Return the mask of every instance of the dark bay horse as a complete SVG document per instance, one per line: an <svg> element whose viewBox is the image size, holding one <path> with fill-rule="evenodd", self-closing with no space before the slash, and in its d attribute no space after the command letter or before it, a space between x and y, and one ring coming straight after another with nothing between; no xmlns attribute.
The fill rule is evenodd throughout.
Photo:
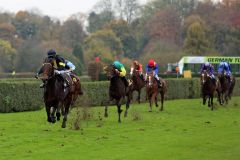
<svg viewBox="0 0 240 160"><path fill-rule="evenodd" d="M144 81L140 76L139 70L134 69L133 72L131 79L132 81L131 93L135 91L139 92L138 93L138 97L137 98L139 104L140 102L141 89L145 86L145 82Z"/></svg>
<svg viewBox="0 0 240 160"><path fill-rule="evenodd" d="M110 80L109 93L109 99L108 103L111 101L115 100L115 104L117 105L118 113L118 121L120 124L121 120L121 113L122 111L121 106L125 99L125 97L127 97L126 106L126 110L124 116L127 117L129 107L130 103L130 98L128 90L129 90L128 87L126 87L122 79L116 71L113 65L109 65L104 68L104 69L106 73L109 80ZM106 105L105 110L105 117L109 116L108 115L107 111L108 107Z"/></svg>
<svg viewBox="0 0 240 160"><path fill-rule="evenodd" d="M201 82L202 92L203 101L203 105L205 105L208 97L208 107L211 107L211 110L213 110L213 102L214 92L215 92L217 88L216 83L213 82L213 81L209 75L208 71L206 70L205 69L201 75L201 79L200 77Z"/></svg>
<svg viewBox="0 0 240 160"><path fill-rule="evenodd" d="M62 128L66 127L67 116L69 111L70 105L74 103L76 100L78 96L82 94L81 85L79 79L72 81L72 82L69 87L65 87L64 84L65 81L62 75L58 74L55 74L53 64L53 59L51 58L46 58L38 74L37 78L41 79L41 80L45 81L44 94L44 101L47 114L47 121L51 123L55 123L56 122L55 113L57 109L56 117L57 115L57 120L60 120L60 110L61 110L63 117Z"/></svg>
<svg viewBox="0 0 240 160"><path fill-rule="evenodd" d="M236 81L235 77L232 76L231 78L231 82L228 94L229 99L231 99L231 98L233 91L233 90L235 86Z"/></svg>
<svg viewBox="0 0 240 160"><path fill-rule="evenodd" d="M220 83L220 87L221 86L219 91L220 95L220 98L219 99L221 104L224 104L226 102L227 105L228 103L229 94L231 96L233 90L233 88L231 88L232 90L230 90L230 86L231 86L230 81L226 75L226 72L224 71L220 74L218 74L218 78ZM234 84L235 86L235 82L234 80ZM232 87L234 87L233 85Z"/></svg>
<svg viewBox="0 0 240 160"><path fill-rule="evenodd" d="M167 83L164 79L160 78L161 84L163 85L159 88L159 92L161 97L161 106L160 111L163 111L163 105L165 98L165 97L167 90Z"/></svg>

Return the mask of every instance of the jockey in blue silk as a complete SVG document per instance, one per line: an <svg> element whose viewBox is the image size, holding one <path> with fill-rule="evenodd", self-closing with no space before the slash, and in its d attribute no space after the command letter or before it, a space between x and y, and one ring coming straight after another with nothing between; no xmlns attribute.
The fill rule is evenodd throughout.
<svg viewBox="0 0 240 160"><path fill-rule="evenodd" d="M158 83L158 84L159 89L162 85L160 81L160 77L159 79L158 74L159 69L158 64L153 60L151 58L146 66L146 75L145 79L146 79L147 75L153 71L154 76Z"/></svg>
<svg viewBox="0 0 240 160"><path fill-rule="evenodd" d="M231 80L231 75L232 75L231 71L231 67L229 63L225 61L224 61L220 62L220 63L218 67L218 74L220 74L224 71L226 71L226 75L230 82Z"/></svg>
<svg viewBox="0 0 240 160"><path fill-rule="evenodd" d="M207 63L202 64L201 69L201 74L202 74L204 70L208 71L208 73L211 79L215 82L216 82L216 80L214 74L214 69L213 64L212 66L209 62L205 62Z"/></svg>
<svg viewBox="0 0 240 160"><path fill-rule="evenodd" d="M116 72L117 72L122 79L126 87L130 85L130 84L127 79L126 76L126 70L124 66L121 62L117 61L114 61L113 64L114 67Z"/></svg>

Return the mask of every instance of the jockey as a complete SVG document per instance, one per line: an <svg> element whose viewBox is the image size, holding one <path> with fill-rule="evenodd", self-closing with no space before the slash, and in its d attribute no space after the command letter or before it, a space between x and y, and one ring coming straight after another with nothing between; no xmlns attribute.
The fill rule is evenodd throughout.
<svg viewBox="0 0 240 160"><path fill-rule="evenodd" d="M142 64L135 60L134 62L133 60L133 63L131 67L130 75L132 76L133 72L134 69L140 72L139 73L139 74L142 80L143 79L144 81L143 73Z"/></svg>
<svg viewBox="0 0 240 160"><path fill-rule="evenodd" d="M201 74L202 74L204 70L208 71L209 76L213 81L215 84L216 80L214 74L214 69L213 65L212 65L208 62L204 63L201 67Z"/></svg>
<svg viewBox="0 0 240 160"><path fill-rule="evenodd" d="M220 62L220 63L218 67L218 74L220 74L224 71L226 71L226 75L229 80L230 83L231 81L231 75L232 75L231 71L231 67L229 63L225 61L224 61Z"/></svg>
<svg viewBox="0 0 240 160"><path fill-rule="evenodd" d="M114 61L113 64L114 67L116 72L120 74L119 75L122 79L126 87L130 85L130 84L127 79L126 76L126 70L123 64L118 61Z"/></svg>
<svg viewBox="0 0 240 160"><path fill-rule="evenodd" d="M64 75L62 74L67 73L67 77L68 75L70 78L70 73L72 73L75 69L76 68L74 64L71 62L58 55L57 54L55 50L51 49L47 52L47 58L54 58L53 65L53 66L55 69L54 73L57 74ZM69 81L65 78L64 78L66 82L64 83L64 87L70 86L69 85ZM45 83L44 83L40 85L40 88L43 88L45 85Z"/></svg>
<svg viewBox="0 0 240 160"><path fill-rule="evenodd" d="M158 83L158 87L159 89L162 85L159 77L158 76L158 72L159 68L157 63L152 59L151 58L148 62L147 66L146 67L146 75L145 79L147 79L146 76L147 78L147 74L151 72L152 70L154 75L154 76Z"/></svg>

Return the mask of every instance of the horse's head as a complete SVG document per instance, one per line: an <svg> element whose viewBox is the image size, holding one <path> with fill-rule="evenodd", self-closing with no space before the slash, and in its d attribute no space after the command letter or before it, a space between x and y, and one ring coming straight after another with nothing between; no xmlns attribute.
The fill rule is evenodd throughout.
<svg viewBox="0 0 240 160"><path fill-rule="evenodd" d="M119 74L117 73L115 67L111 64L106 66L105 65L104 70L108 79L109 80L115 76Z"/></svg>
<svg viewBox="0 0 240 160"><path fill-rule="evenodd" d="M42 66L39 71L37 76L39 79L46 80L50 78L50 77L54 75L54 66L53 68L54 59L52 58L47 58L44 60L44 64L43 62Z"/></svg>
<svg viewBox="0 0 240 160"><path fill-rule="evenodd" d="M154 83L154 76L153 72L149 72L151 73L148 73L146 78L147 86L152 87Z"/></svg>
<svg viewBox="0 0 240 160"><path fill-rule="evenodd" d="M209 75L208 74L207 70L203 70L203 71L201 75L201 83L204 84L206 83L204 82L206 82Z"/></svg>

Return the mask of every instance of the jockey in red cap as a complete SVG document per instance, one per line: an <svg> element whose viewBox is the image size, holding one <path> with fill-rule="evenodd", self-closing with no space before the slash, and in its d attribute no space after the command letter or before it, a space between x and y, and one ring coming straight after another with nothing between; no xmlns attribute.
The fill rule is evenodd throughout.
<svg viewBox="0 0 240 160"><path fill-rule="evenodd" d="M148 62L147 66L146 67L146 76L147 78L147 74L151 72L152 70L154 74L154 76L156 79L158 83L158 85L159 89L162 85L160 81L160 78L158 76L158 72L159 68L157 63L152 59L151 58Z"/></svg>

